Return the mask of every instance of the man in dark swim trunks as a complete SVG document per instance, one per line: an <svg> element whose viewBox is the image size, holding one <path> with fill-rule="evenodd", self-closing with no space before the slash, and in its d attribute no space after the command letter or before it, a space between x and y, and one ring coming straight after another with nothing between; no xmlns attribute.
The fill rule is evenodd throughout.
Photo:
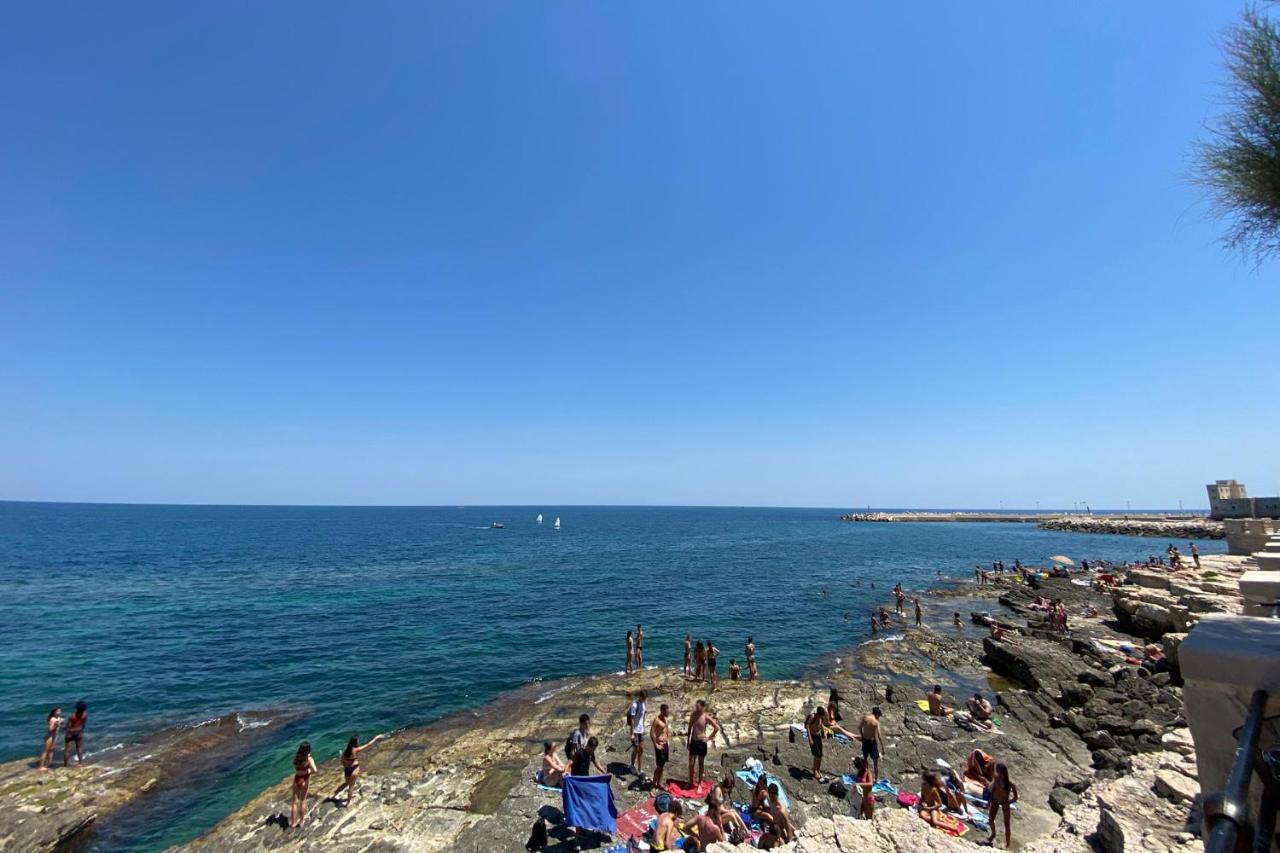
<svg viewBox="0 0 1280 853"><path fill-rule="evenodd" d="M707 709L706 700L698 699L690 716L687 732L689 756L688 763L688 783L692 786L700 785L703 779L705 759L708 753L708 742L714 739L721 729L719 722ZM697 768L697 775L695 779L694 773L695 763Z"/></svg>
<svg viewBox="0 0 1280 853"><path fill-rule="evenodd" d="M651 787L655 789L661 789L665 765L669 759L669 740L670 732L669 709L666 704L661 704L657 718L650 728L650 737L654 750L656 767Z"/></svg>
<svg viewBox="0 0 1280 853"><path fill-rule="evenodd" d="M76 757L79 764L83 764L83 736L85 727L87 723L87 705L83 700L76 703L74 714L67 720L64 741L64 766L68 766L70 753L73 743L75 748Z"/></svg>
<svg viewBox="0 0 1280 853"><path fill-rule="evenodd" d="M879 779L878 763L881 751L880 720L882 716L882 710L877 706L872 709L871 713L864 715L859 726L859 734L862 750L862 756L870 760L873 766L873 777Z"/></svg>

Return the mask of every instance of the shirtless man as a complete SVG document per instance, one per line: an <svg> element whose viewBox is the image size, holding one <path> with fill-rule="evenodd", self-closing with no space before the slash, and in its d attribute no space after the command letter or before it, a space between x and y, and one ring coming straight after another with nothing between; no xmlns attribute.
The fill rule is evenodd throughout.
<svg viewBox="0 0 1280 853"><path fill-rule="evenodd" d="M626 654L625 673L630 674L633 670L635 658L635 643L632 631L628 630L626 636Z"/></svg>
<svg viewBox="0 0 1280 853"><path fill-rule="evenodd" d="M796 835L794 826L790 818L788 808L782 804L777 783L770 783L768 787L769 795L769 809L770 823L776 828L777 832L783 843L787 843L794 840Z"/></svg>
<svg viewBox="0 0 1280 853"><path fill-rule="evenodd" d="M703 780L705 759L708 752L708 743L714 739L721 729L719 722L707 709L706 700L698 699L690 716L687 729L688 763L688 783L696 788ZM697 767L697 774L695 779L694 772L695 762ZM708 725L712 729L708 733Z"/></svg>
<svg viewBox="0 0 1280 853"><path fill-rule="evenodd" d="M942 692L940 685L935 685L932 692L927 695L929 713L933 716L949 716L953 710L944 704Z"/></svg>
<svg viewBox="0 0 1280 853"><path fill-rule="evenodd" d="M717 661L720 651L709 639L705 644L706 669L710 683L714 686L717 682Z"/></svg>
<svg viewBox="0 0 1280 853"><path fill-rule="evenodd" d="M1193 542L1188 542L1189 551L1196 569L1200 569L1201 566L1200 561L1200 553L1197 545Z"/></svg>
<svg viewBox="0 0 1280 853"><path fill-rule="evenodd" d="M874 778L880 778L878 763L881 752L881 735L880 720L882 716L882 710L877 706L872 708L871 712L863 717L860 723L859 730L862 752L862 756L872 762Z"/></svg>
<svg viewBox="0 0 1280 853"><path fill-rule="evenodd" d="M644 668L643 654L644 632L641 624L637 624L635 639L635 661L634 668L638 671Z"/></svg>
<svg viewBox="0 0 1280 853"><path fill-rule="evenodd" d="M650 727L650 739L653 745L655 757L655 772L651 787L655 789L661 789L665 766L669 759L669 742L670 732L669 709L666 704L661 704L659 714Z"/></svg>
<svg viewBox="0 0 1280 853"><path fill-rule="evenodd" d="M975 693L972 698L966 701L966 707L974 723L984 729L990 730L994 727L991 718L993 707L980 693Z"/></svg>
<svg viewBox="0 0 1280 853"><path fill-rule="evenodd" d="M697 850L697 840L691 837L687 838L682 837L681 833L691 828L691 824L682 820L683 814L683 808L679 801L673 798L667 810L658 816L654 834L656 843L653 849L664 851L688 851Z"/></svg>
<svg viewBox="0 0 1280 853"><path fill-rule="evenodd" d="M871 634L873 638L878 636L879 625L876 613L874 609L871 613L870 622Z"/></svg>
<svg viewBox="0 0 1280 853"><path fill-rule="evenodd" d="M960 612L955 612L953 616L953 623L956 628L963 628L963 624L961 618Z"/></svg>
<svg viewBox="0 0 1280 853"><path fill-rule="evenodd" d="M745 652L748 668L749 680L754 681L758 679L755 655L755 645L752 636L749 636L746 643Z"/></svg>
<svg viewBox="0 0 1280 853"><path fill-rule="evenodd" d="M914 601L914 605L915 627L922 627L922 610L920 601L917 597Z"/></svg>
<svg viewBox="0 0 1280 853"><path fill-rule="evenodd" d="M692 663L692 641L691 634L687 633L684 642L683 674L686 677L690 676Z"/></svg>
<svg viewBox="0 0 1280 853"><path fill-rule="evenodd" d="M830 781L822 774L821 766L824 752L824 744L827 728L852 738L853 734L828 717L826 708L820 705L816 709L805 721L805 726L813 759L812 775L819 784L826 784Z"/></svg>

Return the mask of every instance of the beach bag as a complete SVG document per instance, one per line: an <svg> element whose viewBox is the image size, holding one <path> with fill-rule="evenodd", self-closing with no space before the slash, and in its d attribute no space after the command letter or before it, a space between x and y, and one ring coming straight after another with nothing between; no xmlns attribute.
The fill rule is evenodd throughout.
<svg viewBox="0 0 1280 853"><path fill-rule="evenodd" d="M545 820L540 817L533 825L530 837L525 846L526 851L535 851L544 849L549 842L547 826Z"/></svg>
<svg viewBox="0 0 1280 853"><path fill-rule="evenodd" d="M917 804L919 799L914 793L904 791L897 794L897 801L899 805L905 808L909 808Z"/></svg>
<svg viewBox="0 0 1280 853"><path fill-rule="evenodd" d="M831 795L839 799L845 799L848 795L848 789L842 781L838 779L832 781L829 786L828 790Z"/></svg>

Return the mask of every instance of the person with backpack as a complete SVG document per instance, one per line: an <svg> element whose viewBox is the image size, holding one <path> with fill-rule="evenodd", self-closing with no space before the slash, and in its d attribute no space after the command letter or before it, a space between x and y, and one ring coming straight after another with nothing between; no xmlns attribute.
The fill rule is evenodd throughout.
<svg viewBox="0 0 1280 853"><path fill-rule="evenodd" d="M572 761L575 752L584 747L590 736L590 716L584 713L579 716L579 726L568 737L565 744L565 754L567 760Z"/></svg>
<svg viewBox="0 0 1280 853"><path fill-rule="evenodd" d="M645 722L647 692L640 689L636 698L630 705L626 713L626 720L630 734L631 746L631 770L643 780L644 775L641 769L644 750Z"/></svg>

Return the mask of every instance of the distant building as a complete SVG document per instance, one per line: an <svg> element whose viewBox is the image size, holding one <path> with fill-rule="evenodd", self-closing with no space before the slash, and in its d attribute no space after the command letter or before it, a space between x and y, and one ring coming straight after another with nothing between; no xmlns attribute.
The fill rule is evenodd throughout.
<svg viewBox="0 0 1280 853"><path fill-rule="evenodd" d="M1219 480L1212 484L1207 485L1210 507L1210 517L1214 519L1280 518L1280 497L1249 498L1245 485L1233 480Z"/></svg>

